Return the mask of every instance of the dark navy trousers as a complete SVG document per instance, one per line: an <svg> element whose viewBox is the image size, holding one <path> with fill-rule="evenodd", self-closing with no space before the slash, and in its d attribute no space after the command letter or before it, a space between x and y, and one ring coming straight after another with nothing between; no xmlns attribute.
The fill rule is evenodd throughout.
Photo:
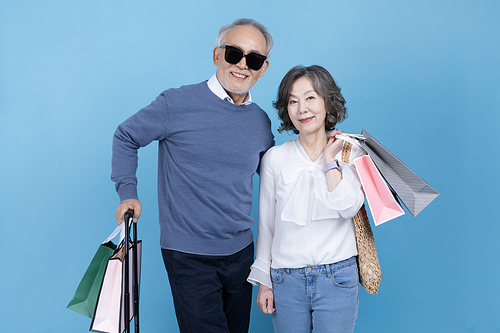
<svg viewBox="0 0 500 333"><path fill-rule="evenodd" d="M234 254L226 256L215 256L192 254L166 249L162 249L163 260L167 271L172 293L176 315L179 327L181 333L228 333L247 333L249 328L251 303L252 299L252 285L246 281L254 258L254 244L252 243L244 249Z"/></svg>

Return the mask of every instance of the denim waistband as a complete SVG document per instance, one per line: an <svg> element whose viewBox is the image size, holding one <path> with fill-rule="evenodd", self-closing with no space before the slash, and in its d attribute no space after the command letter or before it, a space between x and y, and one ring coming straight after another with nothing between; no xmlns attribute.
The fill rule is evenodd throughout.
<svg viewBox="0 0 500 333"><path fill-rule="evenodd" d="M290 273L292 272L297 273L309 275L314 274L322 274L329 273L342 268L350 266L356 263L356 255L350 258L345 260L330 264L318 265L308 266L300 268L282 268L285 272Z"/></svg>

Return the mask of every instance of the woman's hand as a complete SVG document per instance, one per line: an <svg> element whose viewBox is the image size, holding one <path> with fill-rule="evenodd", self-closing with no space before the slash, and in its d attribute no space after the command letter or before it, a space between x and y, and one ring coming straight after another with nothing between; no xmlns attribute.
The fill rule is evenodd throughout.
<svg viewBox="0 0 500 333"><path fill-rule="evenodd" d="M323 154L324 164L326 165L332 162L334 162L335 158L335 157L342 149L343 144L343 140L334 137L338 134L344 133L337 129L336 129L329 134L329 139L324 149Z"/></svg>
<svg viewBox="0 0 500 333"><path fill-rule="evenodd" d="M262 284L260 284L257 299L257 303L263 314L271 314L275 311L274 304L274 298L272 289Z"/></svg>

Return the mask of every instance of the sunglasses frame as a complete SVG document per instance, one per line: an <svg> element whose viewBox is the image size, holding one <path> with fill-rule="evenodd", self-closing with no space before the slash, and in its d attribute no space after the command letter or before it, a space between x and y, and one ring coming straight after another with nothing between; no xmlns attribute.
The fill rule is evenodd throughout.
<svg viewBox="0 0 500 333"><path fill-rule="evenodd" d="M261 54L253 52L246 54L239 48L234 46L226 45L220 46L220 48L226 49L224 56L225 61L230 64L234 65L240 62L243 57L247 58L246 59L246 64L249 69L257 71L261 69L264 64L267 57ZM229 61L228 53L235 52L241 53L239 59L235 62ZM255 62L257 62L261 65L257 67L259 68L255 68Z"/></svg>

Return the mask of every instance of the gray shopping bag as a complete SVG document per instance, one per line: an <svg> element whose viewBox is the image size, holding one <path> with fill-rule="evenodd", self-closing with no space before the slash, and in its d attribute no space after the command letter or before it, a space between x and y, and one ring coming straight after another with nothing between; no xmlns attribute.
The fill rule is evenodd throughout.
<svg viewBox="0 0 500 333"><path fill-rule="evenodd" d="M440 194L430 186L430 185L417 175L397 157L366 131L363 128L362 134L365 138L362 142L363 147L373 160L375 164L384 178L413 216L417 215Z"/></svg>

